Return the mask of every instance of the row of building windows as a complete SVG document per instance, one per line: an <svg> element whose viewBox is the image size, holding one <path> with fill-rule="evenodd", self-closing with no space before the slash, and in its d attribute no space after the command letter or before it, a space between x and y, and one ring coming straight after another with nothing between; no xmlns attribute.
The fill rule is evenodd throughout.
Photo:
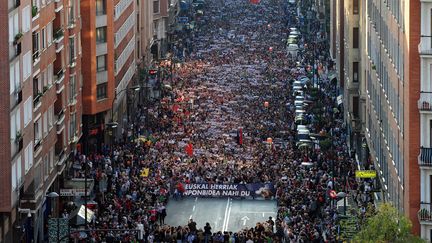
<svg viewBox="0 0 432 243"><path fill-rule="evenodd" d="M403 162L402 155L401 151L398 146L398 142L400 135L399 130L392 129L389 125L389 121L388 117L389 111L386 107L389 107L385 104L388 100L382 99L384 96L383 91L378 84L372 81L371 73L367 73L367 84L368 94L371 100L369 110L369 114L372 110L372 117L369 116L368 126L371 132L371 134L375 134L380 137L380 142L382 138L382 142L389 147L389 152L393 158L400 177L402 178L401 174L403 174ZM374 145L374 150L378 153L381 151L376 147ZM399 120L403 120L403 114L399 116ZM372 120L376 120L380 122L377 123L373 123ZM399 105L396 107L400 107Z"/></svg>
<svg viewBox="0 0 432 243"><path fill-rule="evenodd" d="M371 69L376 71L378 76L377 80L382 88L383 95L389 104L389 108L392 112L395 120L400 129L399 130L403 135L403 103L400 102L401 96L398 88L396 89L393 87L394 85L399 86L399 79L395 82L391 82L390 75L391 77L389 66L388 68L389 63L387 58L385 58L389 56L384 55L385 52L380 44L379 45L378 36L375 32L372 32L367 35L367 52L370 57L372 61ZM378 104L377 97L372 89L372 82L368 77L368 82L367 86L368 92L372 92L371 98L376 108ZM403 63L399 64L403 66Z"/></svg>
<svg viewBox="0 0 432 243"><path fill-rule="evenodd" d="M403 31L403 25L397 27L398 31L396 32L390 30L388 26L389 16L388 9L385 5L378 3L382 8L377 8L373 1L368 1L368 15L370 19L369 29L374 31L369 31L368 38L368 47L374 44L378 47L379 45L383 45L386 53L390 61L394 65L394 69L399 76L402 82L404 81L404 51L402 47L403 45L403 41L399 36ZM376 38L373 38L372 41L376 40L379 43L371 43L370 35L376 35ZM375 48L371 50L368 50L369 56L373 56ZM374 58L371 59L376 63Z"/></svg>

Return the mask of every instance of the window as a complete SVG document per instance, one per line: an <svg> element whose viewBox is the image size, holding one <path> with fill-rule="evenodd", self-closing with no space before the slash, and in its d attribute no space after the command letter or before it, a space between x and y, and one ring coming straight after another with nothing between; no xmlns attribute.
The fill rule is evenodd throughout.
<svg viewBox="0 0 432 243"><path fill-rule="evenodd" d="M33 164L33 144L34 143L30 142L25 149L25 173L27 173L29 171Z"/></svg>
<svg viewBox="0 0 432 243"><path fill-rule="evenodd" d="M358 118L359 116L359 97L357 96L355 96L351 99L353 99L352 101L353 111L352 109L353 116L354 118Z"/></svg>
<svg viewBox="0 0 432 243"><path fill-rule="evenodd" d="M44 178L46 179L49 175L49 159L48 154L44 156L43 160L44 164L43 162L44 170Z"/></svg>
<svg viewBox="0 0 432 243"><path fill-rule="evenodd" d="M48 114L49 113L45 112L42 117L43 117L43 137L45 138L48 134Z"/></svg>
<svg viewBox="0 0 432 243"><path fill-rule="evenodd" d="M40 142L42 138L42 123L41 119L38 119L38 120L34 122L34 136L35 146L39 145Z"/></svg>
<svg viewBox="0 0 432 243"><path fill-rule="evenodd" d="M359 48L359 29L358 27L354 27L353 30L353 48Z"/></svg>
<svg viewBox="0 0 432 243"><path fill-rule="evenodd" d="M54 73L53 64L50 64L47 68L46 74L47 80L47 85L50 86L52 85L53 81L53 77Z"/></svg>
<svg viewBox="0 0 432 243"><path fill-rule="evenodd" d="M21 125L20 116L20 109L16 109L11 115L10 120L10 137L13 143L15 141L17 133L20 132L21 132L21 128L20 123Z"/></svg>
<svg viewBox="0 0 432 243"><path fill-rule="evenodd" d="M19 61L18 61L13 64L10 65L10 94L12 94L20 88L20 72Z"/></svg>
<svg viewBox="0 0 432 243"><path fill-rule="evenodd" d="M43 28L41 31L41 46L42 50L46 49L47 45L47 38L46 34L47 34L46 28Z"/></svg>
<svg viewBox="0 0 432 243"><path fill-rule="evenodd" d="M47 46L50 46L52 44L53 40L53 25L51 21L47 26L46 28L47 42Z"/></svg>
<svg viewBox="0 0 432 243"><path fill-rule="evenodd" d="M32 59L31 51L28 51L23 57L23 82L24 82L29 78L31 74Z"/></svg>
<svg viewBox="0 0 432 243"><path fill-rule="evenodd" d="M15 12L15 14L11 16L9 16L9 42L13 42L15 38L15 37L19 32L19 17L18 12Z"/></svg>
<svg viewBox="0 0 432 243"><path fill-rule="evenodd" d="M51 148L50 152L49 153L49 159L50 163L49 167L50 165L50 169L51 171L54 166L54 152L55 154L54 148Z"/></svg>
<svg viewBox="0 0 432 243"><path fill-rule="evenodd" d="M106 41L106 27L99 27L101 28L96 28L96 42L99 43L105 43Z"/></svg>
<svg viewBox="0 0 432 243"><path fill-rule="evenodd" d="M22 13L22 31L25 33L29 31L30 30L31 20L31 12L30 5L27 5L27 6L23 8Z"/></svg>
<svg viewBox="0 0 432 243"><path fill-rule="evenodd" d="M32 38L33 36L32 42L33 40L32 44L33 42L33 53L35 53L39 51L40 47L40 41L39 32L33 32Z"/></svg>
<svg viewBox="0 0 432 243"><path fill-rule="evenodd" d="M73 25L75 22L74 5L75 0L69 0L68 17L69 25Z"/></svg>
<svg viewBox="0 0 432 243"><path fill-rule="evenodd" d="M105 83L97 85L97 100L99 100L107 98L107 83Z"/></svg>
<svg viewBox="0 0 432 243"><path fill-rule="evenodd" d="M70 76L69 87L69 103L73 103L75 101L76 91L76 76L74 75L72 76Z"/></svg>
<svg viewBox="0 0 432 243"><path fill-rule="evenodd" d="M102 56L97 56L97 70L98 72L105 71L106 69L106 55L100 55Z"/></svg>
<svg viewBox="0 0 432 243"><path fill-rule="evenodd" d="M106 13L106 0L96 0L96 14L97 16L101 15L105 15Z"/></svg>
<svg viewBox="0 0 432 243"><path fill-rule="evenodd" d="M74 37L70 37L69 40L69 48L70 60L70 64L73 64L75 61L76 54L75 45L75 39Z"/></svg>
<svg viewBox="0 0 432 243"><path fill-rule="evenodd" d="M70 115L69 131L69 135L71 141L75 135L76 129L76 113L74 113Z"/></svg>
<svg viewBox="0 0 432 243"><path fill-rule="evenodd" d="M21 176L21 156L19 156L12 166L11 176L12 190L14 191L20 186L22 174Z"/></svg>
<svg viewBox="0 0 432 243"><path fill-rule="evenodd" d="M36 96L39 96L42 92L42 82L40 82L40 77L38 76L33 78L33 95L36 99Z"/></svg>
<svg viewBox="0 0 432 243"><path fill-rule="evenodd" d="M17 186L17 176L16 178L17 172L17 167L16 163L17 162L13 163L12 167L11 176L12 187L12 191L16 191L15 190Z"/></svg>
<svg viewBox="0 0 432 243"><path fill-rule="evenodd" d="M353 62L353 82L358 82L359 80L359 62Z"/></svg>
<svg viewBox="0 0 432 243"><path fill-rule="evenodd" d="M54 107L55 106L51 105L48 110L48 127L50 131L54 125L54 121L55 123L54 118L55 120L54 111Z"/></svg>
<svg viewBox="0 0 432 243"><path fill-rule="evenodd" d="M33 103L32 96L31 96L25 101L24 106L24 127L25 127L31 122L33 113L33 109L32 105Z"/></svg>
<svg viewBox="0 0 432 243"><path fill-rule="evenodd" d="M159 0L155 0L154 2L153 0L153 13L156 14L160 12L160 7Z"/></svg>
<svg viewBox="0 0 432 243"><path fill-rule="evenodd" d="M17 169L17 186L19 187L22 181L22 160L21 156L19 156L16 161Z"/></svg>
<svg viewBox="0 0 432 243"><path fill-rule="evenodd" d="M359 14L359 0L353 0L353 14Z"/></svg>

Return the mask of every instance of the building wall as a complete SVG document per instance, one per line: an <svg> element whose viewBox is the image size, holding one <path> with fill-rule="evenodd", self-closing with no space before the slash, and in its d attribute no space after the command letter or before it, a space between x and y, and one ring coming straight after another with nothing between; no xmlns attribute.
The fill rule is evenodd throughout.
<svg viewBox="0 0 432 243"><path fill-rule="evenodd" d="M106 14L104 15L96 16L96 10L95 1L81 1L81 9L83 25L82 30L83 62L83 77L85 77L83 88L83 114L88 115L94 115L101 112L105 112L111 109L112 101L114 97L114 92L115 86L114 82L115 78L114 73L114 53L111 51L106 51L106 73L107 77L106 81L107 87L107 99L97 100L97 91L96 50L96 30L97 20L105 24L98 25L98 27L106 27L106 50L114 50L114 5L113 1L106 1Z"/></svg>
<svg viewBox="0 0 432 243"><path fill-rule="evenodd" d="M432 58L432 36L431 21L432 17L431 13L432 9L432 2L421 2L421 36L419 48L420 56L420 97L418 101L418 105L420 116L420 139L421 155L418 160L420 167L420 210L425 210L430 213L431 209L432 193L431 194L432 174L432 165L430 161L432 148L431 132L432 114L430 105L432 100L431 74ZM423 239L430 241L432 240L430 233L432 229L431 219L424 214L424 217L420 216L419 218L421 226L421 235Z"/></svg>
<svg viewBox="0 0 432 243"><path fill-rule="evenodd" d="M152 43L153 37L153 0L141 0L137 6L137 36L136 34L137 40L137 53L136 51L137 59L137 64L144 68L149 65L151 61L150 48Z"/></svg>
<svg viewBox="0 0 432 243"><path fill-rule="evenodd" d="M3 62L4 67L11 67L17 62L17 69L4 68L4 78L12 82L1 82L5 86L0 88L6 94L1 96L0 107L8 107L2 118L6 120L0 123L0 131L8 131L2 138L3 153L8 153L0 157L5 158L0 164L6 167L0 169L9 175L1 178L1 182L3 194L0 200L1 215L0 220L1 231L0 236L6 242L17 242L25 238L24 231L14 230L18 227L23 228L23 220L27 220L27 213L31 212L32 219L34 241L43 240L43 230L46 218L43 217L45 196L49 190L58 190L58 187L52 187L57 179L57 174L63 172L65 159L74 146L73 138L69 137L64 143L61 134L73 127L74 137L80 137L81 106L80 88L79 84L81 76L80 69L79 32L79 0L74 0L75 10L75 24L66 28L65 21L68 17L67 12L69 1L37 1L23 0L19 1L7 0L0 8L6 14L1 14L2 19L6 15L5 20L1 21L7 31L3 32L5 36L0 46L0 58ZM70 74L75 74L77 82L74 102L68 105L62 104L65 108L61 122L66 124L66 129L60 130L58 112L63 95L69 94L68 80ZM65 62L67 54L68 36L76 34L76 58L73 66L66 67L70 64ZM74 112L76 119L75 126L70 125L69 116ZM22 145L15 141L19 130L22 135ZM62 39L54 33L64 27ZM17 25L8 17L17 15ZM23 37L10 39L9 35L17 37L17 33L21 33ZM18 212L18 207L31 211L24 212ZM9 89L15 79L15 90ZM13 119L19 113L19 122ZM21 46L21 52L17 52L17 46ZM65 71L59 75L60 69ZM32 229L26 229L28 233ZM10 70L14 71L12 76Z"/></svg>
<svg viewBox="0 0 432 243"><path fill-rule="evenodd" d="M418 164L420 141L420 122L418 108L420 89L420 62L418 51L420 32L420 1L397 1L359 0L359 16L353 16L353 1L340 1L334 0L333 5L332 22L333 34L331 46L336 47L336 52L336 65L344 97L345 118L347 122L351 145L356 144L354 148L365 147L371 152L367 157L359 156L360 162L366 165L370 161L379 174L379 184L382 190L379 199L391 202L396 207L410 218L414 225L413 231L419 234L419 225L417 215L420 203L420 174ZM353 100L355 96L359 96L359 125L352 121L353 115ZM359 27L359 49L352 48L353 34L352 27ZM353 84L353 65L355 61L359 61L359 83ZM367 144L363 144L363 133Z"/></svg>
<svg viewBox="0 0 432 243"><path fill-rule="evenodd" d="M417 103L419 99L420 91L420 59L418 51L418 46L420 42L420 15L421 17L420 1L405 1L404 11L406 15L405 19L406 23L407 34L407 38L405 61L409 65L405 65L405 76L408 81L404 88L407 95L404 98L404 108L407 112L405 116L406 124L405 128L406 137L405 150L406 152L404 158L406 172L405 197L405 213L413 222L414 227L413 231L418 234L420 233L420 227L417 215L420 203L420 172L418 164L418 158L420 150L420 115L418 111Z"/></svg>

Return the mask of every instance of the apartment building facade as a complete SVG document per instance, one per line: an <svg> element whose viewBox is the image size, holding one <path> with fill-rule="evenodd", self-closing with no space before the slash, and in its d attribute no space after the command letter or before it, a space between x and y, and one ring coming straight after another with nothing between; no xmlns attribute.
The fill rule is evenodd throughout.
<svg viewBox="0 0 432 243"><path fill-rule="evenodd" d="M127 90L135 76L137 63L135 51L136 49L137 15L136 11L137 5L134 0L100 0L92 1L88 0L81 3L81 9L83 17L83 47L84 51L83 62L83 74L85 78L83 96L83 108L84 134L84 147L93 151L97 149L104 140L112 140L120 136L130 117L126 97L130 98L135 95ZM104 125L116 122L116 127L108 127Z"/></svg>
<svg viewBox="0 0 432 243"><path fill-rule="evenodd" d="M45 227L49 216L58 214L58 204L46 196L48 192L59 191L63 173L69 153L75 149L75 145L81 135L81 103L80 88L81 78L80 35L79 0L9 0L0 6L1 16L7 16L1 22L6 32L2 32L4 42L0 44L0 55L1 65L8 68L2 69L2 77L7 77L11 82L2 82L1 94L2 120L0 129L3 133L1 144L3 148L0 165L2 173L1 182L2 196L0 200L0 241L9 242L19 242L25 240L44 241L47 234Z"/></svg>
<svg viewBox="0 0 432 243"><path fill-rule="evenodd" d="M177 1L173 0L153 0L153 36L154 40L151 47L151 52L155 60L161 58L165 58L168 51L168 34L170 19L169 20L170 13L175 15L175 11L172 10L179 7Z"/></svg>
<svg viewBox="0 0 432 243"><path fill-rule="evenodd" d="M432 199L432 166L432 143L431 139L432 123L432 110L430 106L432 99L431 71L432 63L432 27L431 23L432 19L432 1L421 1L421 11L420 15L421 19L420 26L420 43L418 48L420 56L420 96L418 102L418 107L420 115L420 155L418 158L418 162L420 169L420 207L418 215L420 224L420 229L421 237L429 241L432 241L432 209L431 205Z"/></svg>
<svg viewBox="0 0 432 243"><path fill-rule="evenodd" d="M335 0L332 4L332 24L333 28L331 48L331 54L335 55L340 83L343 88L343 94L346 124L348 128L349 144L357 153L360 164L363 168L374 168L378 174L376 186L382 192L376 194L376 199L390 202L397 208L408 216L414 224L414 232L420 233L418 216L420 201L420 186L427 181L420 181L419 157L420 151L420 115L418 109L420 89L420 60L418 50L418 46L420 39L420 1L394 1L360 0L341 1Z"/></svg>

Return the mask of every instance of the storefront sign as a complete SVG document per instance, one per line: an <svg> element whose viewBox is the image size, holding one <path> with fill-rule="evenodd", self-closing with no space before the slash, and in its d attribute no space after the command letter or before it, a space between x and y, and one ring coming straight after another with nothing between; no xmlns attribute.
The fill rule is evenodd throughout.
<svg viewBox="0 0 432 243"><path fill-rule="evenodd" d="M355 174L356 178L375 178L376 176L376 171L372 170L359 170L355 171Z"/></svg>
<svg viewBox="0 0 432 243"><path fill-rule="evenodd" d="M60 189L60 196L84 196L85 194L85 189L83 188L74 188L72 189ZM87 191L87 196L91 195L90 194L90 190Z"/></svg>
<svg viewBox="0 0 432 243"><path fill-rule="evenodd" d="M229 197L260 198L271 199L275 194L275 189L272 183L263 184L265 183L255 183L253 184L185 184L184 186L185 190L184 195L186 196L199 197Z"/></svg>

